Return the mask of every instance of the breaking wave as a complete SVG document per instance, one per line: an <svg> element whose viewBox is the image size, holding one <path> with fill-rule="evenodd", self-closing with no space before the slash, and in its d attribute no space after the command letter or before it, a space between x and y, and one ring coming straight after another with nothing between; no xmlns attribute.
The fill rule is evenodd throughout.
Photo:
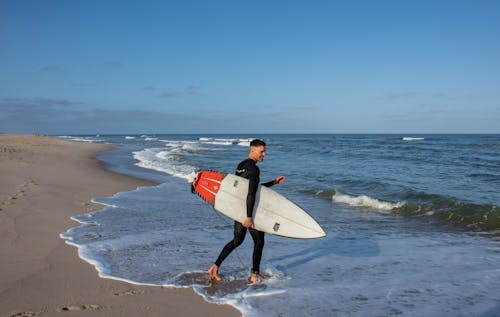
<svg viewBox="0 0 500 317"><path fill-rule="evenodd" d="M316 195L331 199L335 203L342 204L361 209L383 213L388 213L402 216L413 217L428 217L456 225L474 231L493 231L500 230L500 208L492 204L477 204L463 201L438 195L415 192L410 191L401 195L405 199L401 201L391 201L374 198L366 195L357 195L349 194L339 188L334 190L323 190L316 193Z"/></svg>
<svg viewBox="0 0 500 317"><path fill-rule="evenodd" d="M333 202L341 203L356 207L362 207L374 209L381 211L390 211L397 208L400 208L406 204L405 202L394 202L384 201L370 197L365 195L355 196L346 194L339 191L335 193L332 197Z"/></svg>

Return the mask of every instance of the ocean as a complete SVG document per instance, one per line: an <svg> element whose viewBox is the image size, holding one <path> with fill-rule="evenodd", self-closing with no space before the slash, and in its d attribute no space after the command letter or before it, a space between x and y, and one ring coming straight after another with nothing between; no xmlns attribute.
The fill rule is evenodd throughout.
<svg viewBox="0 0 500 317"><path fill-rule="evenodd" d="M101 153L98 157L109 170L155 181L160 185L118 193L111 197L95 197L92 201L105 205L103 210L74 217L80 224L60 234L68 243L77 246L81 257L95 266L101 276L141 284L191 287L209 302L232 305L248 316L500 316L500 145L500 135L372 135L368 134L274 135L127 135L59 136L66 139L117 144L117 148ZM287 182L272 188L309 211L328 235L321 239L301 240L267 235L261 268L266 280L250 285L245 281L250 272L253 243L248 234L244 243L221 266L222 283L209 283L206 271L217 257L220 250L232 237L233 221L219 213L191 192L188 181L196 170L207 169L233 173L237 164L247 156L249 141L259 137L267 142L267 155L260 165L262 183L284 174Z"/></svg>

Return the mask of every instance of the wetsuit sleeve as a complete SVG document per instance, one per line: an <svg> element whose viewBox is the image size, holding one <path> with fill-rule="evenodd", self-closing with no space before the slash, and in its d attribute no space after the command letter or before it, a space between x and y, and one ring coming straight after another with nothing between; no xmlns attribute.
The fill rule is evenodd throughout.
<svg viewBox="0 0 500 317"><path fill-rule="evenodd" d="M247 217L252 217L253 211L253 210L255 203L256 195L259 184L259 171L254 169L250 171L249 170L247 175L249 182L249 186L246 203L247 209Z"/></svg>
<svg viewBox="0 0 500 317"><path fill-rule="evenodd" d="M262 183L262 186L269 187L273 186L274 185L275 185L274 179L273 181L265 182L267 183Z"/></svg>

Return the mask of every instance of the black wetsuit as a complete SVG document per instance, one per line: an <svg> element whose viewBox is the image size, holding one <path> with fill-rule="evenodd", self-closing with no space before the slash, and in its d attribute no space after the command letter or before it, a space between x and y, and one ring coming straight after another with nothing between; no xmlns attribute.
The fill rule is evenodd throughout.
<svg viewBox="0 0 500 317"><path fill-rule="evenodd" d="M257 166L255 161L248 158L239 164L236 170L236 175L249 179L249 188L246 202L247 212L247 217L252 217L256 195L260 180L260 170ZM239 222L235 220L234 227L234 239L225 245L215 263L219 267L229 254L243 242L246 235L247 229ZM249 230L254 242L253 261L252 274L259 274L261 258L264 245L264 232L249 227ZM261 184L264 186L269 187L275 184L273 181Z"/></svg>

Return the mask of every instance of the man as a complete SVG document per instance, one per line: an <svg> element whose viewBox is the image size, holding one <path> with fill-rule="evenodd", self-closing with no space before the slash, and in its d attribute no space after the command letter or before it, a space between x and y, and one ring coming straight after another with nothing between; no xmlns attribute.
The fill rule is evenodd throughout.
<svg viewBox="0 0 500 317"><path fill-rule="evenodd" d="M260 265L264 243L264 232L253 229L253 212L256 195L260 180L260 171L256 164L263 161L266 151L266 142L255 138L250 144L250 148L248 158L241 162L236 169L236 175L249 179L249 188L246 203L246 212L247 216L243 223L235 221L234 228L234 239L225 245L216 261L207 272L213 280L218 281L222 280L218 273L219 268L222 263L234 249L241 245L246 235L248 229L254 242L253 259L253 264L251 274L249 281L253 283L262 279L260 272ZM276 184L280 184L284 182L285 176L280 176L272 181L261 184L264 186L269 187Z"/></svg>

